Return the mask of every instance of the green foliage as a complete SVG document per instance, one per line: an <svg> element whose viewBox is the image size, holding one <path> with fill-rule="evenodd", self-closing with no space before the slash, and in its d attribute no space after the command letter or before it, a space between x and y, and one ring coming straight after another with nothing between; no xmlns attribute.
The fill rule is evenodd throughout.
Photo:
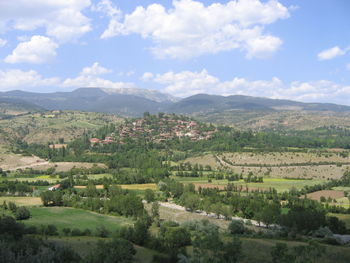
<svg viewBox="0 0 350 263"><path fill-rule="evenodd" d="M22 206L23 207L20 207L16 210L15 215L17 220L22 220L29 219L31 217L31 213L30 212L26 207Z"/></svg>
<svg viewBox="0 0 350 263"><path fill-rule="evenodd" d="M137 253L132 244L132 243L126 240L118 238L113 240L109 242L103 241L99 241L96 248L87 256L86 263L124 263L132 262L133 256Z"/></svg>
<svg viewBox="0 0 350 263"><path fill-rule="evenodd" d="M245 230L244 224L242 220L232 220L229 225L228 228L229 232L232 234L242 234L246 231Z"/></svg>

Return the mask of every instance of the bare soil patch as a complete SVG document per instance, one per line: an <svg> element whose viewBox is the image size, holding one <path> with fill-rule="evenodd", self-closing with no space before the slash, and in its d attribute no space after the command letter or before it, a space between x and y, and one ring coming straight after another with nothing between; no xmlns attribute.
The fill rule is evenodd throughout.
<svg viewBox="0 0 350 263"><path fill-rule="evenodd" d="M319 191L311 193L306 195L306 197L313 200L320 201L320 199L322 196L326 198L329 198L336 199L344 197L344 193L343 191L329 190L321 190L323 191Z"/></svg>

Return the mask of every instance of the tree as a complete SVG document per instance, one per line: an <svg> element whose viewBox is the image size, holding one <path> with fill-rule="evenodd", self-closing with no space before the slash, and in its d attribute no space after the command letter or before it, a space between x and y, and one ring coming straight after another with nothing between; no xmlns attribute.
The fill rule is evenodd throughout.
<svg viewBox="0 0 350 263"><path fill-rule="evenodd" d="M181 197L180 200L182 205L186 208L192 211L194 211L197 209L198 209L200 203L200 199L198 195L189 192L185 192Z"/></svg>
<svg viewBox="0 0 350 263"><path fill-rule="evenodd" d="M151 210L151 213L153 221L155 221L158 225L160 215L159 212L159 203L157 202L153 202Z"/></svg>
<svg viewBox="0 0 350 263"><path fill-rule="evenodd" d="M30 212L26 207L22 206L23 207L19 207L16 211L15 216L16 214L16 219L18 220L22 220L29 219L31 217L31 213Z"/></svg>
<svg viewBox="0 0 350 263"><path fill-rule="evenodd" d="M133 256L137 253L133 246L131 242L123 239L117 238L109 242L99 241L96 248L87 256L86 261L88 263L127 263L132 262Z"/></svg>
<svg viewBox="0 0 350 263"><path fill-rule="evenodd" d="M275 247L273 247L271 252L272 260L273 263L291 263L295 261L295 257L292 255L288 253L288 249L287 244L279 242L277 243L276 243Z"/></svg>
<svg viewBox="0 0 350 263"><path fill-rule="evenodd" d="M190 245L191 241L191 236L190 234L185 228L181 227L167 227L166 230L163 235L164 245L169 253L170 253L172 257L176 257L180 249L185 246Z"/></svg>
<svg viewBox="0 0 350 263"><path fill-rule="evenodd" d="M243 257L242 248L242 243L238 238L234 238L233 240L225 244L224 244L223 248L220 262L227 263L236 263Z"/></svg>
<svg viewBox="0 0 350 263"><path fill-rule="evenodd" d="M155 199L155 195L154 191L150 189L146 189L145 192L145 200L149 203L154 201Z"/></svg>
<svg viewBox="0 0 350 263"><path fill-rule="evenodd" d="M259 214L258 217L262 222L266 224L267 227L271 224L276 222L279 217L280 213L280 206L277 204L269 204L265 206Z"/></svg>
<svg viewBox="0 0 350 263"><path fill-rule="evenodd" d="M232 220L229 225L228 228L231 234L242 234L246 231L245 230L244 224L242 220Z"/></svg>

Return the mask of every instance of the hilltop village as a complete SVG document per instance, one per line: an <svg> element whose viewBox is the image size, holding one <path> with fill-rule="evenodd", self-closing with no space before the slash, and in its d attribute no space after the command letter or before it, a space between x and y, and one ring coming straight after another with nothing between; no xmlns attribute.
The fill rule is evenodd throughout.
<svg viewBox="0 0 350 263"><path fill-rule="evenodd" d="M181 139L188 138L192 141L206 140L211 139L213 135L218 131L214 126L201 123L186 117L169 114L169 115L164 114L154 115L146 114L143 118L128 120L122 125L116 128L116 131L109 134L103 139L97 138L91 138L89 142L93 145L98 144L106 144L117 143L124 144L126 140L133 140L142 139L142 138L155 143L161 143L173 139Z"/></svg>

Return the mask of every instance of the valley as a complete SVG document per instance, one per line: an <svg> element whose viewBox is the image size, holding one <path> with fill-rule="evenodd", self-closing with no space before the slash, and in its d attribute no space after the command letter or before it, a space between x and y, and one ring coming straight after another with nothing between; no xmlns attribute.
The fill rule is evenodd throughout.
<svg viewBox="0 0 350 263"><path fill-rule="evenodd" d="M350 154L348 131L331 125L318 138L310 134L321 134L319 128L287 131L272 128L268 131L238 129L233 127L202 122L190 116L161 113L153 115L146 111L140 118L124 118L109 114L72 111L42 111L0 120L3 138L1 158L0 196L1 210L4 215L19 217L19 210L27 210L30 218L18 220L33 234L47 236L47 242L58 244L70 244L77 257L86 258L96 249L101 249L99 242L106 244L116 242L115 237L130 243L135 250L130 250L134 262L173 262L179 253L187 257L199 257L192 251L199 249L207 259L213 251L223 255L225 245L238 246L242 257L239 262L255 262L256 258L248 253L248 247L253 246L272 251L282 242L292 251L297 246L315 251L319 245L324 251L319 262L327 262L331 258L337 258L336 262L347 262L348 250L345 239L349 232L350 204L349 194ZM217 244L217 248L201 246L196 242L196 238L207 239ZM271 262L271 252L261 253L261 262ZM342 256L334 257L334 251L341 251ZM173 232L181 237L167 237ZM8 139L9 134L13 134L13 140ZM239 225L241 230L233 230Z"/></svg>

